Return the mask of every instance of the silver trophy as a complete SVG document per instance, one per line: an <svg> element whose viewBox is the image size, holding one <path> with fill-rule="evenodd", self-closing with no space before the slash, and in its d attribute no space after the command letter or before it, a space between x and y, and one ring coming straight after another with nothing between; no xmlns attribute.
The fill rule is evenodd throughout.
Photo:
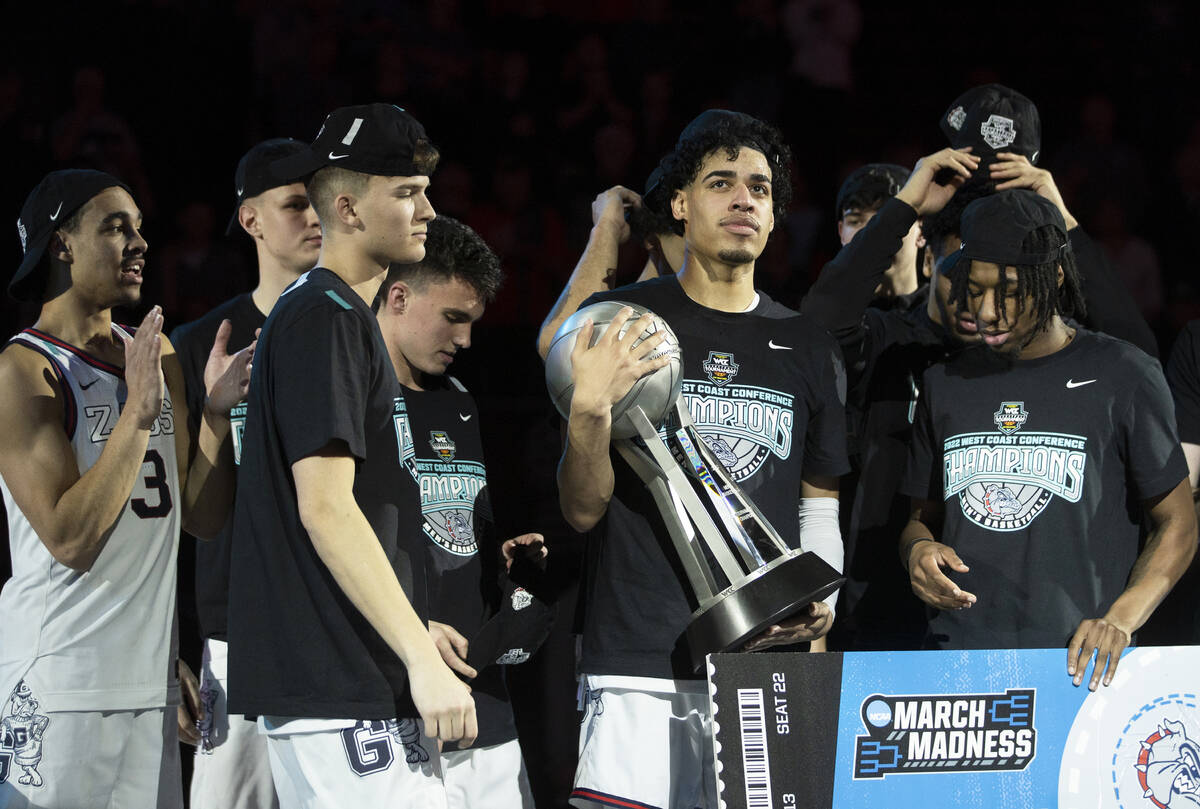
<svg viewBox="0 0 1200 809"><path fill-rule="evenodd" d="M708 653L736 650L763 630L833 593L846 579L816 554L790 548L731 477L698 432L680 396L662 434L637 405L627 414L637 428L638 438L614 439L613 443L624 460L640 476L655 499L698 604L686 632L694 670L700 670Z"/></svg>
<svg viewBox="0 0 1200 809"><path fill-rule="evenodd" d="M736 483L699 434L680 395L682 364L678 338L657 314L638 342L662 330L667 336L650 357L671 355L671 364L641 378L612 411L612 443L653 494L698 604L687 632L693 667L699 671L708 653L735 650L769 626L832 594L846 579L814 553L791 549ZM586 319L594 322L593 345L625 305L634 311L621 330L621 337L647 309L619 301L605 301L582 308L564 322L554 336L546 361L547 388L561 415L568 419L574 384L570 361L576 338ZM668 424L660 438L658 423Z"/></svg>

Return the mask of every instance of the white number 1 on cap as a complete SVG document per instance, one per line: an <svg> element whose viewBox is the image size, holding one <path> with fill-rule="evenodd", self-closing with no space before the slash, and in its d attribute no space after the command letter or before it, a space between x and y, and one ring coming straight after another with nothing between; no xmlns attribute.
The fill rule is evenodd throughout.
<svg viewBox="0 0 1200 809"><path fill-rule="evenodd" d="M342 139L342 143L347 146L351 145L357 134L363 122L363 118L355 118L345 137Z"/></svg>

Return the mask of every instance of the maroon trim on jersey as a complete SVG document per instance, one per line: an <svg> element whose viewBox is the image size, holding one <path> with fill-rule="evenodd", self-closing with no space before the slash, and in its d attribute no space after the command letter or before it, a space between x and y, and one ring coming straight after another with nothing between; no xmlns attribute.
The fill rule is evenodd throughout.
<svg viewBox="0 0 1200 809"><path fill-rule="evenodd" d="M623 809L659 809L653 805L585 788L576 788L571 792L571 797L584 799L608 806L619 807Z"/></svg>
<svg viewBox="0 0 1200 809"><path fill-rule="evenodd" d="M74 394L67 379L66 369L62 367L58 360L44 348L36 343L21 340L17 335L9 342L16 342L42 355L48 360L55 375L58 380L65 399L64 416L64 428L69 441L73 440L77 416L77 406ZM26 329L28 331L38 334L31 329Z"/></svg>
<svg viewBox="0 0 1200 809"><path fill-rule="evenodd" d="M120 378L124 378L123 368L112 365L90 355L76 347L50 335L31 328L23 329L23 333L28 333L68 351L90 365Z"/></svg>

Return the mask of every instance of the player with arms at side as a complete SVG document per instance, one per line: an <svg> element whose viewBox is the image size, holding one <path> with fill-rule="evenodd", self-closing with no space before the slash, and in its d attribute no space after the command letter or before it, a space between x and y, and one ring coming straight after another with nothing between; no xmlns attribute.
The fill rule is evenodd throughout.
<svg viewBox="0 0 1200 809"><path fill-rule="evenodd" d="M371 307L389 265L422 260L427 223L435 217L425 193L438 155L418 120L396 106L373 104L335 109L307 150L272 164L280 176L307 176L306 189L321 222L323 242L318 264L281 295L263 328L248 402L234 519L229 612L229 711L259 716L260 731L267 733L271 769L281 806L445 806L445 795L435 740L472 742L478 731L470 689L445 665L426 628L426 582L419 534L420 502L415 483L401 462L403 394Z"/></svg>
<svg viewBox="0 0 1200 809"><path fill-rule="evenodd" d="M616 299L644 306L665 319L679 339L684 363L682 392L699 432L787 543L814 551L840 570L841 550L837 512L837 477L847 470L844 430L844 382L837 348L829 336L754 288L754 266L790 196L789 153L776 129L741 113L720 111L682 140L660 166L674 219L687 247L681 271L595 296L584 303ZM610 450L611 409L641 376L662 366L666 360L641 360L659 341L652 337L633 349L647 322L634 322L624 338L616 338L629 313L618 315L591 349L591 324L581 329L573 356L575 386L558 477L563 515L576 530L589 532L588 587L581 666L588 699L572 801L578 807L643 805L679 809L717 806L707 689L692 669L683 635L695 606L679 573L669 537L651 497L636 474ZM771 628L748 645L752 648L816 639L829 629L833 616L829 603L817 603L804 613ZM743 404L753 398L779 431L745 418L714 419L722 404ZM734 414L759 409L734 406Z"/></svg>
<svg viewBox="0 0 1200 809"><path fill-rule="evenodd" d="M94 805L98 794L114 805L174 807L182 805L177 738L191 733L188 713L179 710L175 633L176 559L181 521L197 536L213 536L219 529L232 494L228 409L246 392L253 345L232 356L226 354L229 326L219 329L204 372L209 401L200 420L195 458L188 464L188 412L178 360L162 333L162 312L154 306L134 333L113 323L111 308L139 303L147 245L140 232L142 217L126 185L109 175L89 170L62 170L47 175L28 197L17 225L26 254L8 289L15 298L43 303L36 324L15 336L0 357L0 469L9 519L13 574L0 595L0 690L22 728L0 738L0 807Z"/></svg>
<svg viewBox="0 0 1200 809"><path fill-rule="evenodd" d="M1025 189L1000 191L971 203L962 216L962 248L945 262L953 303L977 323L981 344L926 372L904 491L914 498L913 515L900 538L900 555L918 597L940 610L931 621L934 643L943 648L1068 648L1067 671L1077 686L1084 681L1089 658L1097 656L1088 687L1111 684L1122 651L1186 569L1196 547L1196 519L1166 382L1156 361L1124 341L1068 324L1067 317L1083 314L1079 280L1063 217L1052 201ZM1140 512L1129 503L1139 503L1152 528L1139 555Z"/></svg>
<svg viewBox="0 0 1200 809"><path fill-rule="evenodd" d="M498 562L502 552L509 559L519 551L542 560L547 555L541 534L526 534L499 544L496 539L487 490L487 473L475 401L458 380L445 373L457 354L471 346L471 328L495 296L502 279L498 258L475 232L457 220L441 216L428 224L425 259L416 264L393 264L380 290L378 318L397 375L404 388L406 433L413 443L405 455L421 492L422 519L410 529L423 538L429 591L430 632L449 667L470 678L480 734L472 748L461 751L454 742L443 746L442 757L449 807L461 809L477 806L533 807L502 666L494 659L480 659L471 642L499 605ZM518 601L514 616L535 615L538 611ZM526 658L532 647L515 650ZM478 671L468 663L468 657L479 662Z"/></svg>
<svg viewBox="0 0 1200 809"><path fill-rule="evenodd" d="M258 283L253 291L225 302L203 317L176 329L171 336L183 369L192 414L204 404L202 353L223 320L231 322L234 345L253 340L282 291L315 264L321 248L320 224L300 180L276 175L269 167L273 161L303 151L307 145L293 139L279 138L258 143L240 159L235 176L237 207L229 228L245 232L253 241L257 255ZM196 606L204 644L200 691L206 715L196 752L190 794L192 809L259 809L279 805L271 778L265 740L258 734L255 721L228 714L226 681L228 588L232 523L230 518L213 542L197 543L195 557L195 584ZM234 462L240 463L240 440L245 421L246 404L242 400L229 413L234 435Z"/></svg>

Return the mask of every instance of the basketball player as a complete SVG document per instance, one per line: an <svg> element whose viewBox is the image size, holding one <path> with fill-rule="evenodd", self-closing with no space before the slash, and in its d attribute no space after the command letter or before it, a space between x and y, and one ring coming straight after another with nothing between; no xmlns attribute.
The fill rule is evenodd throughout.
<svg viewBox="0 0 1200 809"><path fill-rule="evenodd" d="M977 324L981 344L926 372L904 492L914 497L913 517L901 536L900 554L917 596L940 611L932 620L933 639L941 648L1067 648L1067 671L1077 686L1084 681L1089 658L1097 655L1088 688L1111 684L1121 652L1185 570L1195 551L1197 524L1165 379L1157 362L1128 343L1069 324L1065 319L1082 308L1078 277L1062 215L1050 200L1024 189L1001 191L973 202L962 215L962 248L948 260L952 302ZM1153 528L1139 556L1140 512L1128 504L1139 501Z"/></svg>
<svg viewBox="0 0 1200 809"><path fill-rule="evenodd" d="M970 90L952 104L941 124L957 154L969 156L970 179L952 181L960 189L939 207L929 207L920 213L924 273L931 283L885 306L872 305L885 269L873 244L885 249L917 218L912 198L887 200L864 228L870 243L844 249L825 269L801 304L801 310L825 324L839 341L848 366L851 457L858 477L842 481L853 486L843 525L848 558L836 625L828 638L831 649L921 649L928 631L925 608L912 597L897 559L886 552L908 520L908 498L899 495L920 378L927 367L980 338L970 313L956 309L949 300L949 280L939 272L940 261L960 247L959 220L967 204L998 189L1030 189L1054 203L1064 218L1073 251L1088 271L1082 281L1088 309L1085 325L1127 340L1153 354L1153 337L1104 256L1071 215L1049 172L1034 165L1040 150L1040 119L1032 102L1009 88L990 85ZM923 159L910 182L943 187L932 181L950 182L955 172L941 168L930 178L931 156Z"/></svg>
<svg viewBox="0 0 1200 809"><path fill-rule="evenodd" d="M468 688L443 661L426 628L426 584L420 539L410 528L421 520L417 486L401 463L399 425L405 402L371 306L388 265L422 260L427 226L435 214L425 194L438 156L419 121L396 106L373 104L336 109L328 117L310 148L271 165L280 176L307 176L307 194L320 220L323 241L318 264L281 295L263 327L247 409L234 518L228 626L230 713L256 714L267 737L271 769L281 806L445 806L436 740L471 743L477 734L475 710Z"/></svg>
<svg viewBox="0 0 1200 809"><path fill-rule="evenodd" d="M223 320L230 320L234 345L253 340L282 291L315 264L321 245L320 226L302 182L275 174L270 167L272 161L303 151L305 145L292 139L265 140L252 148L240 159L235 175L237 206L231 226L247 233L255 245L259 276L255 290L229 300L201 319L177 328L170 336L181 360L192 413L203 404L202 353ZM200 691L206 712L201 741L196 750L190 795L192 809L259 809L278 805L270 773L265 738L258 734L255 721L227 713L227 608L232 520L228 520L214 542L197 543L195 571L196 604L204 645ZM240 441L245 422L246 403L241 401L229 412L234 436L235 463L240 461Z"/></svg>
<svg viewBox="0 0 1200 809"><path fill-rule="evenodd" d="M826 334L754 288L754 265L790 196L789 153L776 129L752 117L728 111L709 111L707 126L692 129L663 164L663 185L687 253L679 273L593 296L584 303L613 299L642 305L666 319L680 340L684 362L683 393L701 433L718 454L728 458L729 471L790 545L815 551L840 570L841 546L837 523L837 476L846 471L841 368L836 346ZM589 532L589 598L586 606L581 669L588 699L572 801L577 806L716 807L708 692L689 665L689 652L681 638L695 606L675 568L674 552L652 499L635 473L610 452L611 408L639 377L662 366L667 359L641 360L659 342L652 338L633 349L646 321L633 324L624 338L616 337L629 314L620 314L592 348L590 323L581 330L573 357L575 387L558 478L563 515L575 529ZM752 648L814 639L829 629L831 605L817 602L810 610L771 628L748 645ZM720 408L729 418L711 418Z"/></svg>
<svg viewBox="0 0 1200 809"><path fill-rule="evenodd" d="M444 776L450 807L496 806L533 808L533 804L501 665L488 665L477 671L467 663L471 643L500 600L493 576L501 549L496 545L487 505L486 472L475 400L457 380L446 373L456 354L470 347L472 326L495 296L501 281L500 261L482 239L466 225L442 215L428 224L425 259L416 264L392 264L381 288L378 321L395 370L404 390L403 434L413 441L401 451L421 491L421 521L409 529L421 536L429 582L430 630L448 666L471 679L480 733L473 748L461 751L453 741L442 749ZM546 553L541 534L526 534L505 543L505 555L512 556L517 545L543 559Z"/></svg>
<svg viewBox="0 0 1200 809"><path fill-rule="evenodd" d="M909 178L910 172L901 166L881 163L871 163L856 169L844 181L838 192L835 209L837 218L837 232L840 243L844 248L879 211L885 202L895 196ZM917 262L920 233L919 225L914 221L902 239L900 249L893 253L891 262L874 294L879 298L890 299L910 295L916 291L921 280L918 273Z"/></svg>
<svg viewBox="0 0 1200 809"><path fill-rule="evenodd" d="M232 493L228 409L245 393L254 346L227 356L228 324L219 329L204 372L207 396L193 461L188 464L189 414L177 356L161 334L162 312L154 306L135 332L112 322L111 308L139 302L147 248L141 233L141 215L126 185L108 174L84 169L50 172L28 196L17 224L25 256L8 289L15 298L42 303L36 325L14 336L0 358L0 473L9 521L13 574L0 595L0 686L6 708L0 742L0 807L181 806L178 746L175 615L176 556L181 522L198 536L212 536L220 527Z"/></svg>

